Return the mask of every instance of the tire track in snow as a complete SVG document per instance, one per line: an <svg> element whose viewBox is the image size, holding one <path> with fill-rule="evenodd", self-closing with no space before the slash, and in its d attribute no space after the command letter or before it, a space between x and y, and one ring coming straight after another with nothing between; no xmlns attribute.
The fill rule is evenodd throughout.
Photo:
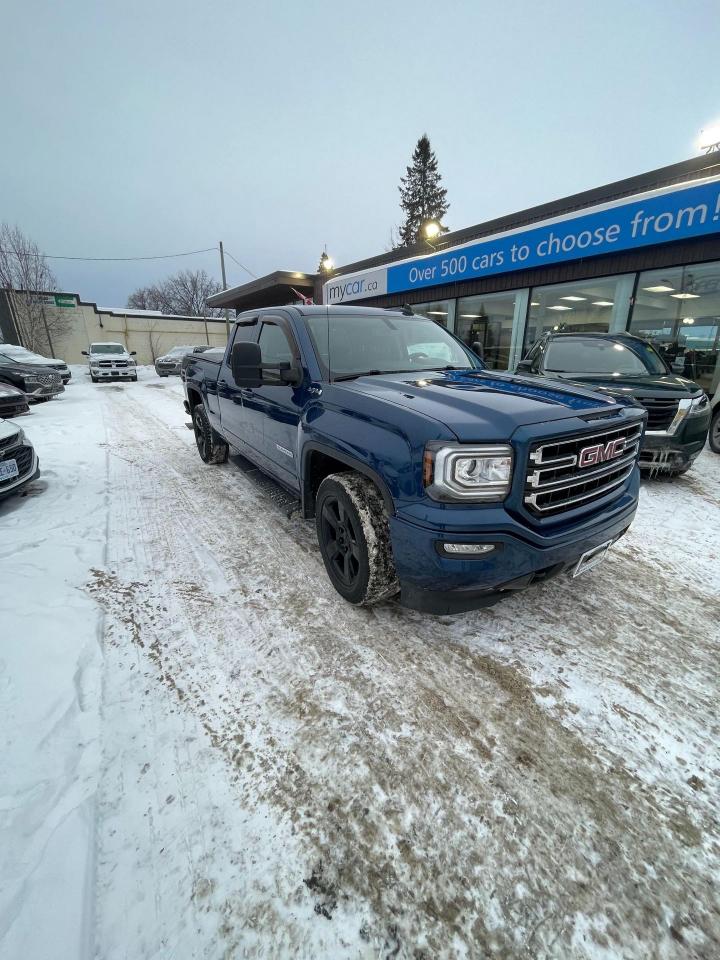
<svg viewBox="0 0 720 960"><path fill-rule="evenodd" d="M697 853L703 836L682 798L648 790L631 764L571 725L572 717L545 709L520 665L496 659L498 640L527 639L542 618L546 631L562 633L575 603L591 607L614 596L619 577L637 578L637 561L614 557L614 578L606 573L583 599L567 585L550 585L485 614L454 620L432 620L390 607L363 612L340 606L326 583L312 539L299 523L285 520L234 467L207 470L160 418L147 417L141 405L130 399L117 405L119 437L131 449L141 475L149 444L169 469L154 491L130 500L146 525L154 522L147 562L158 582L139 591L138 604L158 605L158 594L172 596L191 630L174 638L155 627L164 670L183 691L182 707L200 716L230 766L245 802L270 802L291 818L322 878L323 897L356 916L356 948L367 942L376 949L436 957L450 940L494 953L521 948L534 952L573 942L578 912L586 916L586 935L598 948L622 941L628 956L642 956L660 940L667 957L679 949L661 907L664 898L680 913L690 887L702 889L687 936L701 952L713 939L717 916L707 911L709 848ZM203 555L213 556L229 587L228 599L218 598L186 547L189 535L201 540ZM590 620L584 645L608 639ZM653 596L641 587L634 600L651 607ZM237 545L254 558L251 576ZM554 859L559 847L570 862L562 867ZM639 654L634 665L646 670L649 663Z"/></svg>

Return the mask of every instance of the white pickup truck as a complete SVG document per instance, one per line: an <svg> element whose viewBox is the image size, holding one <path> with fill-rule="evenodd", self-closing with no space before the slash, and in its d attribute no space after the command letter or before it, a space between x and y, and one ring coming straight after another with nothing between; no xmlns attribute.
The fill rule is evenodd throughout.
<svg viewBox="0 0 720 960"><path fill-rule="evenodd" d="M89 370L92 382L96 383L102 379L117 379L137 381L137 367L134 358L136 351L128 352L124 344L117 342L98 342L90 344L88 351L82 351L83 355L88 356Z"/></svg>

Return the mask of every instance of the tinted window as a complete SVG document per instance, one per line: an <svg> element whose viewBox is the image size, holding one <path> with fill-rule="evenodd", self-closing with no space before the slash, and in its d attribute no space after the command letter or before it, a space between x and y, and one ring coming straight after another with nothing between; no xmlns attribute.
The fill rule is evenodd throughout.
<svg viewBox="0 0 720 960"><path fill-rule="evenodd" d="M262 362L276 364L291 362L293 358L292 350L285 334L281 327L276 324L268 323L263 323L259 340L262 356Z"/></svg>
<svg viewBox="0 0 720 960"><path fill-rule="evenodd" d="M237 324L235 328L235 333L233 343L248 342L256 342L258 331L258 326L257 319L248 323ZM205 349L210 349L206 347Z"/></svg>
<svg viewBox="0 0 720 960"><path fill-rule="evenodd" d="M602 339L588 339L569 337L552 339L545 353L544 366L547 371L570 374L647 376L651 374L664 374L666 370L660 358L651 350L639 344L637 349L632 349L624 343Z"/></svg>

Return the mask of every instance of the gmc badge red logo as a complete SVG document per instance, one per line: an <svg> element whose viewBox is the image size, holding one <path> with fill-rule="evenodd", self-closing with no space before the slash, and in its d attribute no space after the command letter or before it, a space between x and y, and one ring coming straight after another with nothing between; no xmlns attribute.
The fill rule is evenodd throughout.
<svg viewBox="0 0 720 960"><path fill-rule="evenodd" d="M598 444L586 447L580 450L578 464L582 468L600 464L618 457L624 452L625 438L621 437L604 444Z"/></svg>

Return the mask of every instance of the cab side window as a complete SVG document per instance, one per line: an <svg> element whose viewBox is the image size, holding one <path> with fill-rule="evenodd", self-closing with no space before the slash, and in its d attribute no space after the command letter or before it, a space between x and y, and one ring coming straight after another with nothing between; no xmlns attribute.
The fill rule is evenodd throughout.
<svg viewBox="0 0 720 960"><path fill-rule="evenodd" d="M293 358L293 352L287 337L282 328L274 323L264 322L261 329L259 342L261 349L263 363L276 364L291 362Z"/></svg>

